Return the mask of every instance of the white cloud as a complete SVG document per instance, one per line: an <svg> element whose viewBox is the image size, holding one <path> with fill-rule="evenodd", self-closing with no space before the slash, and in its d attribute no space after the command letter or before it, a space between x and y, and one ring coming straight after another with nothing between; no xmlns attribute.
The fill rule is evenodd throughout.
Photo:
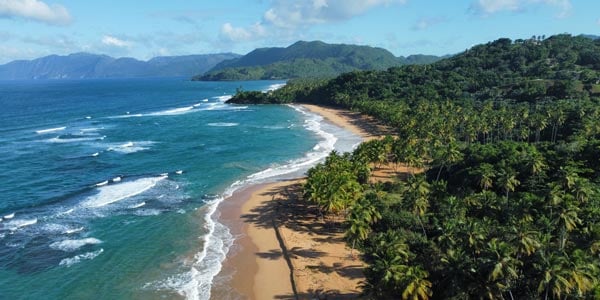
<svg viewBox="0 0 600 300"><path fill-rule="evenodd" d="M132 43L131 42L120 39L113 36L108 35L104 35L102 39L102 44L106 45L107 46L119 48L127 48L131 47Z"/></svg>
<svg viewBox="0 0 600 300"><path fill-rule="evenodd" d="M470 10L480 15L487 16L500 12L505 11L515 12L522 11L533 5L543 5L552 6L558 8L559 10L557 17L561 18L566 17L570 14L572 7L571 0L477 0L471 3Z"/></svg>
<svg viewBox="0 0 600 300"><path fill-rule="evenodd" d="M347 20L353 17L364 14L369 10L375 7L396 4L404 4L407 0L313 0L309 1L297 0L275 0L267 11L263 14L263 22L273 25L277 27L290 29L305 25L317 24L331 22Z"/></svg>
<svg viewBox="0 0 600 300"><path fill-rule="evenodd" d="M236 26L231 23L226 23L222 25L219 36L220 41L225 43L238 42L250 42L268 38L280 40L296 40L303 37L310 27L319 24L344 21L363 14L376 7L399 5L406 3L409 0L272 0L268 9L263 13L262 20L254 24L247 27L240 27Z"/></svg>
<svg viewBox="0 0 600 300"><path fill-rule="evenodd" d="M34 0L0 0L0 18L19 18L41 22L53 25L66 25L72 22L72 18L67 9L63 6L55 4L49 5L42 1Z"/></svg>
<svg viewBox="0 0 600 300"><path fill-rule="evenodd" d="M224 41L240 42L247 41L255 40L266 36L267 32L265 28L260 23L256 23L248 28L236 27L230 23L226 23L222 25L220 32L220 39Z"/></svg>
<svg viewBox="0 0 600 300"><path fill-rule="evenodd" d="M443 17L423 17L418 19L416 23L412 26L412 29L415 30L419 31L420 30L424 30L430 28L430 27L447 21L447 18Z"/></svg>

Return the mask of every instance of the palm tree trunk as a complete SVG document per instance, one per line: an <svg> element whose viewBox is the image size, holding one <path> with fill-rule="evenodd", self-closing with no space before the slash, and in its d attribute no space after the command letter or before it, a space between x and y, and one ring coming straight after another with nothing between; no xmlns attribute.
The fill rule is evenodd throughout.
<svg viewBox="0 0 600 300"><path fill-rule="evenodd" d="M444 164L441 165L436 178L436 181L439 181L440 176L443 168L444 168Z"/></svg>
<svg viewBox="0 0 600 300"><path fill-rule="evenodd" d="M424 227L424 225L420 217L420 216L417 215L418 220L421 227L424 235L427 240L428 238L426 231Z"/></svg>

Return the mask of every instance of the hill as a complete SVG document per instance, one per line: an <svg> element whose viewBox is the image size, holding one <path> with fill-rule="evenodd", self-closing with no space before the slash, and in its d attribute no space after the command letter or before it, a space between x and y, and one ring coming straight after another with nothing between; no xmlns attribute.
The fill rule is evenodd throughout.
<svg viewBox="0 0 600 300"><path fill-rule="evenodd" d="M485 44L475 46L464 52L428 65L415 65L396 67L383 71L360 71L344 74L334 79L317 84L313 82L309 93L304 89L304 97L292 92L297 86L292 84L272 94L268 101L276 102L305 101L317 101L350 107L364 99L372 101L390 101L396 99L415 101L422 99L446 101L469 100L487 100L532 102L555 99L586 97L600 93L600 41L566 35L556 35L543 40L519 40L501 39ZM230 100L234 102L244 97L238 97Z"/></svg>
<svg viewBox="0 0 600 300"><path fill-rule="evenodd" d="M435 61L438 57L421 55L397 58L391 53L384 49L365 46L338 44L329 44L319 41L306 42L299 41L286 48L259 48L239 58L221 62L206 74L195 76L193 80L246 80L269 79L314 78L332 77L342 73L357 70L381 70L407 63L419 63Z"/></svg>
<svg viewBox="0 0 600 300"><path fill-rule="evenodd" d="M270 103L311 102L348 108L374 117L395 129L396 136L360 144L352 154L331 153L324 162L309 170L303 193L308 201L318 206L320 213L344 230L348 246L360 249L367 264L362 289L367 298L382 299L600 299L600 104L600 40L564 35L522 40L501 39L474 47L458 55L429 65L396 67L383 71L354 71L330 80L292 82L280 90L268 93L241 91L230 101ZM405 165L407 172L394 174L388 183L369 183L369 175L383 165L394 168Z"/></svg>
<svg viewBox="0 0 600 300"><path fill-rule="evenodd" d="M71 79L94 78L124 78L147 77L189 77L200 71L205 71L213 67L221 61L238 57L240 55L228 53L218 54L156 57L146 61L142 61L132 58L114 58L109 56L84 53L76 53L65 56L52 55L32 60L18 60L0 66L0 80L33 79Z"/></svg>

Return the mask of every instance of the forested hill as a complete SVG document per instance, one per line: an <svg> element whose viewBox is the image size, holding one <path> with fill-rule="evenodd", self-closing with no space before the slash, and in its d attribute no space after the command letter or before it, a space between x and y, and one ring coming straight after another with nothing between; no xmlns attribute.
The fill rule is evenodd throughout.
<svg viewBox="0 0 600 300"><path fill-rule="evenodd" d="M313 78L333 77L342 73L357 70L383 70L393 66L411 63L431 63L439 58L435 56L419 55L398 58L385 49L365 46L338 44L329 44L318 41L309 42L299 41L286 48L263 48L257 49L242 57L222 62L204 75L195 76L193 80L245 80L268 79Z"/></svg>
<svg viewBox="0 0 600 300"><path fill-rule="evenodd" d="M351 72L327 81L298 81L272 93L240 91L231 101L265 103L312 102L346 107L373 116L395 128L396 136L362 143L353 153L341 155L334 152L322 163L309 170L303 197L319 208L321 213L344 229L349 246L360 249L367 264L362 290L369 299L600 299L600 80L600 41L587 38L558 35L543 39L517 40L502 39L474 47L459 55L430 65L397 67L384 71ZM407 167L407 172L384 184L374 184L369 178L372 171L382 165Z"/></svg>
<svg viewBox="0 0 600 300"><path fill-rule="evenodd" d="M393 67L383 71L358 71L346 73L328 81L313 81L303 84L291 84L285 88L269 95L265 95L259 100L273 103L297 101L326 103L350 107L363 100L371 101L375 100L394 101L401 99L414 101L422 99L433 100L453 100L471 99L480 100L527 101L531 102L552 99L582 97L600 93L600 41L582 37L573 37L569 35L558 35L542 40L535 39L521 40L500 39L489 43L476 46L458 55L430 64ZM230 102L245 102L245 95L240 94ZM296 88L301 93L294 93Z"/></svg>

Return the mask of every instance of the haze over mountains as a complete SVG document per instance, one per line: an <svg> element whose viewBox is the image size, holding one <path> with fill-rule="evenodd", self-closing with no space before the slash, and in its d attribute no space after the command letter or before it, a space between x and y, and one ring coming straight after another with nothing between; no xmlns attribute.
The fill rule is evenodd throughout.
<svg viewBox="0 0 600 300"><path fill-rule="evenodd" d="M313 77L332 77L342 73L357 70L383 70L393 66L430 63L438 60L442 57L426 55L411 55L407 57L397 57L385 49L366 46L339 44L329 44L319 41L306 42L301 40L285 48L281 47L259 48L243 56L231 53L179 56L170 56L156 57L144 62L133 58L116 58L105 55L85 53L76 53L64 56L53 55L31 60L18 60L0 66L0 80L49 79L121 78L164 77L194 77L194 80L242 80L283 79Z"/></svg>
<svg viewBox="0 0 600 300"><path fill-rule="evenodd" d="M207 71L222 61L239 57L241 55L230 53L178 56L166 56L156 57L146 61L142 61L132 58L114 58L109 56L86 53L76 53L65 56L52 55L32 60L18 60L0 66L0 80L45 79L74 79L97 78L131 78L154 77L190 77L201 72Z"/></svg>

